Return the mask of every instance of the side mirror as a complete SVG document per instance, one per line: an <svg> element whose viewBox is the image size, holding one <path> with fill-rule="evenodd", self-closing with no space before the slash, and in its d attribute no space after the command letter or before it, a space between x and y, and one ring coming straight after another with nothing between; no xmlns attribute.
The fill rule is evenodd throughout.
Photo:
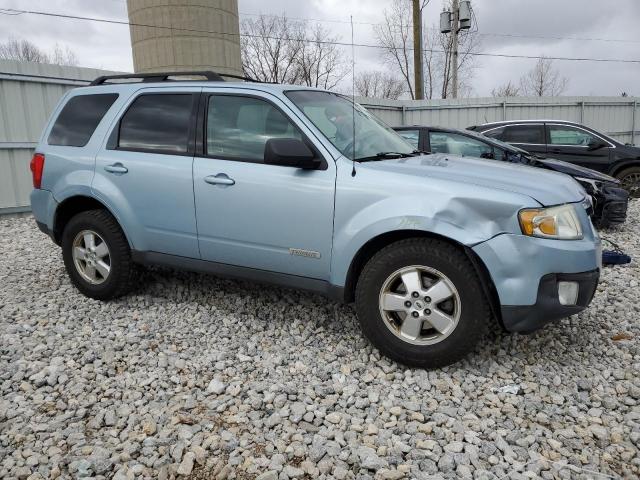
<svg viewBox="0 0 640 480"><path fill-rule="evenodd" d="M595 139L593 141L589 143L587 147L589 151L593 151L607 146L608 145L603 142L599 140Z"/></svg>
<svg viewBox="0 0 640 480"><path fill-rule="evenodd" d="M302 141L294 138L271 138L265 143L264 160L264 164L295 167L303 169L315 169L319 167L321 162L316 157L312 150Z"/></svg>

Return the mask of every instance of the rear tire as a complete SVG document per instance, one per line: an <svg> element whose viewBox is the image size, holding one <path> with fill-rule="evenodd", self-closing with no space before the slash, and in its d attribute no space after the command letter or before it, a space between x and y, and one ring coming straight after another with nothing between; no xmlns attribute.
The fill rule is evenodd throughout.
<svg viewBox="0 0 640 480"><path fill-rule="evenodd" d="M137 266L133 263L128 242L121 228L113 216L107 210L88 210L80 213L71 218L64 229L61 242L63 258L67 272L72 282L80 292L89 297L100 300L109 300L122 296L131 290L137 275Z"/></svg>
<svg viewBox="0 0 640 480"><path fill-rule="evenodd" d="M455 363L472 351L485 332L491 320L491 309L475 270L466 255L453 245L437 239L415 238L396 242L384 248L371 258L363 268L356 286L356 307L358 319L364 334L383 354L401 363L414 367L435 368Z"/></svg>
<svg viewBox="0 0 640 480"><path fill-rule="evenodd" d="M636 166L634 167L626 168L617 173L616 176L621 182L621 186L629 192L630 197L635 198L640 198L640 167Z"/></svg>

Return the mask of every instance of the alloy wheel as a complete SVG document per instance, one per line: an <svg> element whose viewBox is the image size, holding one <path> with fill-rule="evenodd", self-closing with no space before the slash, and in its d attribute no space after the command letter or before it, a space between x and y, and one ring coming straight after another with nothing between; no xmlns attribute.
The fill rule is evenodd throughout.
<svg viewBox="0 0 640 480"><path fill-rule="evenodd" d="M440 342L449 336L455 329L459 321L461 310L461 301L460 296L454 285L449 278L438 270L425 266L409 266L393 272L384 282L379 295L379 309L386 326L396 336L406 342L417 345L432 345Z"/></svg>
<svg viewBox="0 0 640 480"><path fill-rule="evenodd" d="M83 230L75 236L72 246L72 255L75 267L82 278L86 281L94 285L99 285L106 281L111 271L111 258L108 246L102 237L94 231L90 230Z"/></svg>

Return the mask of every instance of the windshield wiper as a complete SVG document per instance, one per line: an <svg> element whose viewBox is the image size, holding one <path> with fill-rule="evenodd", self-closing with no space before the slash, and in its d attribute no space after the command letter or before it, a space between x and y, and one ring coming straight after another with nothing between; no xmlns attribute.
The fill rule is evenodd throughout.
<svg viewBox="0 0 640 480"><path fill-rule="evenodd" d="M356 158L355 160L359 162L374 161L378 160L393 159L410 157L416 154L415 152L409 153L405 153L389 151L390 152L380 152L374 155L365 157Z"/></svg>

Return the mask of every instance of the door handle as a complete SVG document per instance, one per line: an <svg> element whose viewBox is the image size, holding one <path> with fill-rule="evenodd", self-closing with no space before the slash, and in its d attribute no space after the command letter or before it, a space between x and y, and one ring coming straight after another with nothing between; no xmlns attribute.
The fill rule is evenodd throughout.
<svg viewBox="0 0 640 480"><path fill-rule="evenodd" d="M235 184L234 180L223 173L220 173L216 175L211 175L204 178L204 181L209 184L216 185L231 186Z"/></svg>
<svg viewBox="0 0 640 480"><path fill-rule="evenodd" d="M116 163L111 165L104 166L104 170L111 173L120 174L124 174L128 172L128 169L125 167L119 162Z"/></svg>
<svg viewBox="0 0 640 480"><path fill-rule="evenodd" d="M557 148L554 148L549 150L551 151L549 152L554 153L562 153L561 149Z"/></svg>

